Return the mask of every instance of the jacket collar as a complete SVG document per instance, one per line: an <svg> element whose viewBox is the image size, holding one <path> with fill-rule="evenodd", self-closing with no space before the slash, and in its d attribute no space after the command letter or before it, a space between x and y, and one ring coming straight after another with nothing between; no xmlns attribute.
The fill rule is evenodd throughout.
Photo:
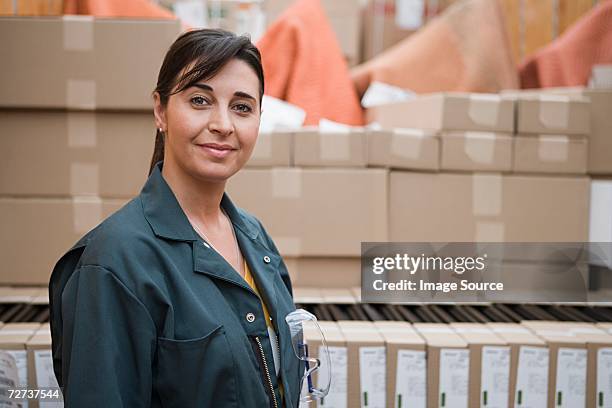
<svg viewBox="0 0 612 408"><path fill-rule="evenodd" d="M200 239L179 204L173 192L161 174L163 162L159 161L156 165L140 193L145 218L157 236L168 239L183 241L196 241ZM257 238L258 230L253 224L242 215L225 192L221 201L221 207L225 210L234 226L238 228L253 240Z"/></svg>

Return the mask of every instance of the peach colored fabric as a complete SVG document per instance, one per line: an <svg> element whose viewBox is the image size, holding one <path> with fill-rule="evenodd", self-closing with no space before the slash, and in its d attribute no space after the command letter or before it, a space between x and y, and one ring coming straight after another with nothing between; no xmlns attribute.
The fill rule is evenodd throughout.
<svg viewBox="0 0 612 408"><path fill-rule="evenodd" d="M379 81L421 93L444 91L496 92L502 89L515 89L518 85L518 77L505 28L505 22L498 2L490 0L464 0L454 4L414 34L370 60L352 69L351 74L359 94L362 95L371 81Z"/></svg>
<svg viewBox="0 0 612 408"><path fill-rule="evenodd" d="M101 17L121 17L144 18L167 19L176 19L173 13L147 0L64 0L64 14L78 14L91 15Z"/></svg>
<svg viewBox="0 0 612 408"><path fill-rule="evenodd" d="M262 54L266 85L266 94L299 106L306 111L305 125L318 124L320 118L324 118L351 125L362 125L364 120L360 102L350 78L348 67L332 28L319 0L297 0L273 22L257 45Z"/></svg>
<svg viewBox="0 0 612 408"><path fill-rule="evenodd" d="M586 85L590 77L592 66L596 64L612 64L612 0L601 2L572 26L560 37L528 58L520 67L521 88L537 88Z"/></svg>

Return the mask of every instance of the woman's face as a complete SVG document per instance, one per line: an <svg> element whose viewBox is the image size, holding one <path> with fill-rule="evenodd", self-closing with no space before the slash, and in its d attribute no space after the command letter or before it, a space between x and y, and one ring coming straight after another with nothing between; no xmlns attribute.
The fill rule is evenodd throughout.
<svg viewBox="0 0 612 408"><path fill-rule="evenodd" d="M167 105L163 107L159 102L159 96L155 96L155 113L157 125L165 131L165 147L164 166L178 167L181 171L197 179L216 182L226 180L242 168L249 158L256 142L260 121L259 90L259 80L253 69L246 63L238 59L232 59L212 78L198 82L193 86L169 97Z"/></svg>

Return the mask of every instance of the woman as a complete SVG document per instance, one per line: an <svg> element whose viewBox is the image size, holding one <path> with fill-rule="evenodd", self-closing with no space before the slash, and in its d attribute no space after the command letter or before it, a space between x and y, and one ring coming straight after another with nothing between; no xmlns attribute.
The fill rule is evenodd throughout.
<svg viewBox="0 0 612 408"><path fill-rule="evenodd" d="M235 206L224 192L226 181L246 164L255 144L259 127L264 80L259 51L248 38L223 31L203 29L183 33L169 49L160 71L153 101L157 135L150 176L139 195L85 236L57 262L50 281L51 324L55 375L64 393L65 407L297 407L301 368L292 347L285 316L295 309L287 269L270 237L256 218Z"/></svg>

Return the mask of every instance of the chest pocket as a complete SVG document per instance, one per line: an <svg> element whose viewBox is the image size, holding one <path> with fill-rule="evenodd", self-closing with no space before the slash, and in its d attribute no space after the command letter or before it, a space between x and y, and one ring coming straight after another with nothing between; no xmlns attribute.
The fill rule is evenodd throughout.
<svg viewBox="0 0 612 408"><path fill-rule="evenodd" d="M236 379L235 375L236 369L234 360L225 331L223 326L218 326L209 333L199 338L184 340L176 340L159 337L157 341L157 368L154 373L154 381L163 407L174 408L184 408L195 407L199 408L218 407L238 407Z"/></svg>

